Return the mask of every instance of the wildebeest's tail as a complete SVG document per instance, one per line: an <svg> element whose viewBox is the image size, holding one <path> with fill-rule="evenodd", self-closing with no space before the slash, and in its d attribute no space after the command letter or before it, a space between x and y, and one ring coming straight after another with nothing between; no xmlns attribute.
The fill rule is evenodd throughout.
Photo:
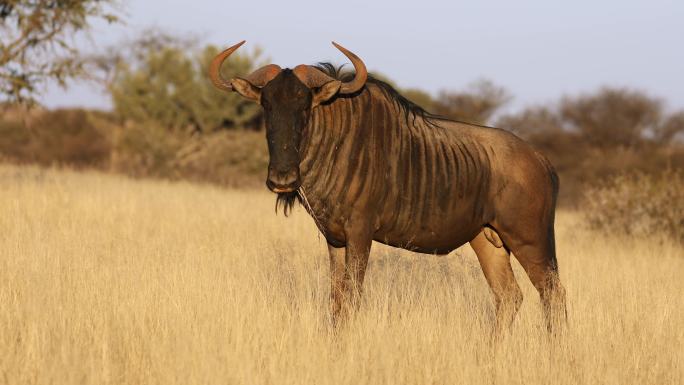
<svg viewBox="0 0 684 385"><path fill-rule="evenodd" d="M560 186L560 182L559 177L552 164L544 155L539 152L535 151L535 154L544 167L550 180L550 184L552 188L549 207L547 207L547 216L548 214L547 223L547 239L550 255L552 259L553 267L557 272L558 266L556 255L555 238L554 222L555 224L555 213Z"/></svg>

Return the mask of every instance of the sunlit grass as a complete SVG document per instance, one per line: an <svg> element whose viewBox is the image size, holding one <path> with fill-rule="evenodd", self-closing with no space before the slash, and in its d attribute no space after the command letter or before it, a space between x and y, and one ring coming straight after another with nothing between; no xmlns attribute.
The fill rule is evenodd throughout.
<svg viewBox="0 0 684 385"><path fill-rule="evenodd" d="M0 166L0 384L285 384L410 383L421 384L577 384L677 384L684 378L684 251L676 245L619 236L608 238L585 231L576 213L560 212L557 225L560 272L568 292L570 321L567 335L559 342L549 341L544 331L537 294L516 262L514 266L526 300L510 334L496 347L488 343L492 306L491 295L472 251L467 246L445 257L424 256L374 244L361 311L335 334L328 324L328 264L326 244L302 209L289 218L274 215L274 196L264 191L234 191L190 184L132 180L99 174Z"/></svg>

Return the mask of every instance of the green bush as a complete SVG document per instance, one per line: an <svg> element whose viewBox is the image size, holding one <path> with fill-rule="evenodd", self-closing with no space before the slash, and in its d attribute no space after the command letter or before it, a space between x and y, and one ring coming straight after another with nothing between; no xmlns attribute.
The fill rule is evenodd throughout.
<svg viewBox="0 0 684 385"><path fill-rule="evenodd" d="M684 170L666 171L656 175L638 172L619 175L587 189L585 193L585 217L592 228L612 233L622 233L633 236L652 236L673 238L680 242L684 242Z"/></svg>
<svg viewBox="0 0 684 385"><path fill-rule="evenodd" d="M213 59L221 50L214 46L198 47L195 43L159 32L151 31L132 43L117 48L97 59L105 68L109 68L106 83L114 105L114 113L123 121L131 120L141 124L153 123L174 130L193 130L208 133L225 129L238 129L248 127L259 130L262 112L259 105L245 99L238 94L218 90L209 79L207 71ZM243 49L235 53L222 67L222 75L228 79L238 76L246 76L255 69L259 62L260 51Z"/></svg>

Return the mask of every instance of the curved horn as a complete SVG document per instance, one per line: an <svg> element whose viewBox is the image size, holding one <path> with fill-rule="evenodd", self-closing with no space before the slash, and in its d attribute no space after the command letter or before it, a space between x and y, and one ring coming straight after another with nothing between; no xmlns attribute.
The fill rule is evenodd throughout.
<svg viewBox="0 0 684 385"><path fill-rule="evenodd" d="M221 76L220 72L220 68L223 62L236 50L247 41L244 40L230 47L219 54L213 59L210 66L209 73L211 79L213 83L217 88L228 91L232 91L233 89L232 84Z"/></svg>
<svg viewBox="0 0 684 385"><path fill-rule="evenodd" d="M340 94L348 94L353 93L361 89L365 85L368 75L366 67L362 60L357 56L353 53L345 48L334 42L331 43L346 56L352 63L355 69L356 73L355 78L349 82L343 83L340 88Z"/></svg>
<svg viewBox="0 0 684 385"><path fill-rule="evenodd" d="M231 81L223 78L220 73L221 64L236 50L245 43L245 39L243 41L234 45L220 53L212 60L209 71L210 78L215 86L220 89L232 92L233 88ZM247 76L242 78L257 87L262 87L266 84L281 72L281 67L274 64L270 64L256 70Z"/></svg>

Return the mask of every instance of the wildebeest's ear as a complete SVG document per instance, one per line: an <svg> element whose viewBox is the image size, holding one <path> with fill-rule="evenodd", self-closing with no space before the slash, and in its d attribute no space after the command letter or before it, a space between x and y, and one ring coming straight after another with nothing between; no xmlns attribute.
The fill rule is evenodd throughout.
<svg viewBox="0 0 684 385"><path fill-rule="evenodd" d="M315 107L328 100L338 93L342 82L335 80L329 82L314 90L313 100L312 101L312 107Z"/></svg>
<svg viewBox="0 0 684 385"><path fill-rule="evenodd" d="M258 103L260 102L261 90L260 88L255 86L248 81L240 78L233 78L231 81L232 86L234 91L238 92L241 95L246 98L254 101Z"/></svg>

